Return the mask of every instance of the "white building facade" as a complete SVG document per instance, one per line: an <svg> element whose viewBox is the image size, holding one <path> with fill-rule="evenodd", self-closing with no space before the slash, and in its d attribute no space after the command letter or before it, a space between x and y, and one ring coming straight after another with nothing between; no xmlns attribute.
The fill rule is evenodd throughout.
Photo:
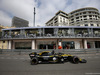
<svg viewBox="0 0 100 75"><path fill-rule="evenodd" d="M68 14L60 10L60 11L57 12L53 18L49 20L46 24L46 26L69 26L69 23Z"/></svg>
<svg viewBox="0 0 100 75"><path fill-rule="evenodd" d="M69 13L68 14L62 11L58 11L52 19L50 19L47 23L46 21L46 26L100 26L100 14L98 9L91 7L86 7L88 8L83 8L75 10Z"/></svg>

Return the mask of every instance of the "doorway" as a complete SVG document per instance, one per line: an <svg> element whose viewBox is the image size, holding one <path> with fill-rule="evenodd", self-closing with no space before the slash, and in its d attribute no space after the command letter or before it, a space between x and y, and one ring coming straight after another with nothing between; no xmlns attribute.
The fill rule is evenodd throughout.
<svg viewBox="0 0 100 75"><path fill-rule="evenodd" d="M100 48L100 41L95 41L95 48Z"/></svg>

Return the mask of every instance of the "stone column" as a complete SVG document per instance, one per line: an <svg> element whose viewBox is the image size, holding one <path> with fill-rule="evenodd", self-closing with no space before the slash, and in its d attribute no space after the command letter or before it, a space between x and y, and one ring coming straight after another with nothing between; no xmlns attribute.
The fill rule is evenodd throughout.
<svg viewBox="0 0 100 75"><path fill-rule="evenodd" d="M35 40L32 40L32 49L35 49Z"/></svg>
<svg viewBox="0 0 100 75"><path fill-rule="evenodd" d="M62 43L60 42L57 43L59 44L57 45L62 46Z"/></svg>
<svg viewBox="0 0 100 75"><path fill-rule="evenodd" d="M87 40L84 40L84 49L87 49Z"/></svg>
<svg viewBox="0 0 100 75"><path fill-rule="evenodd" d="M11 49L11 41L8 41L8 49Z"/></svg>
<svg viewBox="0 0 100 75"><path fill-rule="evenodd" d="M58 39L58 45L61 46L62 46L62 39Z"/></svg>

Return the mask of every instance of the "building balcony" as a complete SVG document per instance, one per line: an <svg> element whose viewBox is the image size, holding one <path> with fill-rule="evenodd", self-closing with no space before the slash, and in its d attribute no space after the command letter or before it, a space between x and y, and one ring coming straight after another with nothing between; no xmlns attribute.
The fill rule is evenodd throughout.
<svg viewBox="0 0 100 75"><path fill-rule="evenodd" d="M3 39L8 39L6 40L11 39L35 39L42 38L40 39L47 38L100 38L100 34L66 34L68 35L61 34L57 35L51 34L39 35L35 35L31 34L26 36L24 35L18 35L14 36L6 35L0 38Z"/></svg>

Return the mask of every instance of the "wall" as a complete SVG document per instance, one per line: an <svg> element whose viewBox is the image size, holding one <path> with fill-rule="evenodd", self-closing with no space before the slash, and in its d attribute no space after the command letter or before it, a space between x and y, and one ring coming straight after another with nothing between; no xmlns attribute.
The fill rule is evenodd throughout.
<svg viewBox="0 0 100 75"><path fill-rule="evenodd" d="M8 49L8 41L0 41L0 49Z"/></svg>

